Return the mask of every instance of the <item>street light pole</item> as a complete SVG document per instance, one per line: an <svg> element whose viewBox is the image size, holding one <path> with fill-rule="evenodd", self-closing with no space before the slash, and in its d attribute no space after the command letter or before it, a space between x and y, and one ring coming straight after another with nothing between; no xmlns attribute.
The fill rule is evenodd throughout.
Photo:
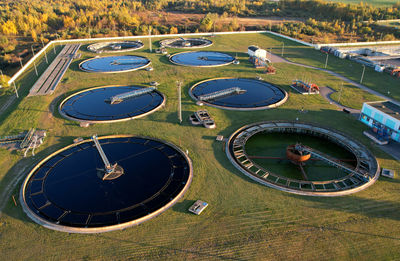
<svg viewBox="0 0 400 261"><path fill-rule="evenodd" d="M326 70L328 63L328 59L329 55L327 52L326 56L325 67L324 67Z"/></svg>
<svg viewBox="0 0 400 261"><path fill-rule="evenodd" d="M363 69L360 81L360 85L362 82L364 77L365 69L365 65L363 65Z"/></svg>
<svg viewBox="0 0 400 261"><path fill-rule="evenodd" d="M343 85L343 81L341 84L341 88L339 94L338 102L340 105L340 100L342 95Z"/></svg>
<svg viewBox="0 0 400 261"><path fill-rule="evenodd" d="M48 64L48 60L46 50L44 50L44 52L47 65ZM45 47L44 44L43 39L41 39L43 49Z"/></svg>
<svg viewBox="0 0 400 261"><path fill-rule="evenodd" d="M21 57L19 55L19 60L21 68L23 67L23 65Z"/></svg>
<svg viewBox="0 0 400 261"><path fill-rule="evenodd" d="M19 98L18 92L15 84L15 80L13 83L13 84L16 95L17 98Z"/></svg>
<svg viewBox="0 0 400 261"><path fill-rule="evenodd" d="M177 81L178 93L178 118L180 125L182 122L182 114L181 97L181 87L182 83L181 81Z"/></svg>
<svg viewBox="0 0 400 261"><path fill-rule="evenodd" d="M36 75L37 77L38 75L38 73L36 65L35 60L33 62ZM33 58L35 56L34 49L33 50L33 45L31 45L31 49L33 54Z"/></svg>
<svg viewBox="0 0 400 261"><path fill-rule="evenodd" d="M151 37L150 38L151 34L151 32L152 30L150 26L148 30L149 34L149 49L151 54L152 50L152 46Z"/></svg>

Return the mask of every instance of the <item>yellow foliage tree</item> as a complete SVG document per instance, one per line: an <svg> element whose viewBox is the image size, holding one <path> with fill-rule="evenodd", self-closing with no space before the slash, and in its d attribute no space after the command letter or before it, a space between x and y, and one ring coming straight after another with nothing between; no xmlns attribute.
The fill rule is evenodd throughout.
<svg viewBox="0 0 400 261"><path fill-rule="evenodd" d="M3 34L8 35L16 35L18 32L17 28L14 22L10 20L6 21L8 22L3 23L1 27Z"/></svg>

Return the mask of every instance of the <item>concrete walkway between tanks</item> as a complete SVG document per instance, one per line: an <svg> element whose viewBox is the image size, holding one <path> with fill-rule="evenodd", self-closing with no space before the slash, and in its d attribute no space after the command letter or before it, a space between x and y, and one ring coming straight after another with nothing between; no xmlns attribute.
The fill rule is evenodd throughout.
<svg viewBox="0 0 400 261"><path fill-rule="evenodd" d="M285 63L306 68L313 69L325 72L330 74L350 84L368 92L381 98L385 100L391 101L391 102L400 106L400 102L386 96L361 84L353 81L343 76L338 73L325 69L308 65L303 64L290 61L284 58L274 54L272 54L268 52L267 54L267 58L270 59L272 63Z"/></svg>

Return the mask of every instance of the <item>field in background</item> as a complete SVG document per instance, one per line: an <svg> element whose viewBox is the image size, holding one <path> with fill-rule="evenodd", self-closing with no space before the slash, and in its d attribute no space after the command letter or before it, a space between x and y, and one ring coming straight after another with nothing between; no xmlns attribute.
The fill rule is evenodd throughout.
<svg viewBox="0 0 400 261"><path fill-rule="evenodd" d="M367 128L351 116L339 111L320 96L303 96L293 92L288 86L293 78L311 79L319 85L327 85L337 90L341 88L341 81L325 73L282 63L273 65L277 68L277 74L269 76L262 74L262 69L254 69L247 61L247 45L254 44L279 52L280 39L261 34L213 36L214 45L206 50L224 51L238 56L241 64L208 69L173 66L166 57L148 52L148 40L144 40L145 48L132 53L149 57L153 64L154 72L140 71L118 74L95 74L82 72L78 68L79 62L96 55L85 51L86 45L81 47L83 57L73 62L53 96L22 98L0 117L0 135L6 135L33 127L48 130L48 137L36 156L24 159L17 153L0 149L0 192L8 188L19 175L25 176L33 165L48 154L72 142L75 137L88 137L92 135L131 134L155 137L171 142L188 151L194 166L194 178L188 192L180 202L162 215L139 226L104 234L88 235L68 234L49 230L39 226L28 219L19 206L15 206L11 197L6 197L7 204L0 218L0 259L15 260L51 259L56 260L108 260L112 259L153 260L242 260L269 259L278 260L319 259L323 260L364 259L389 259L400 258L398 250L400 243L400 201L399 178L392 180L381 178L377 183L366 190L351 196L332 198L301 197L282 192L257 184L241 174L229 162L223 150L223 144L215 141L216 135L229 136L233 131L246 124L268 120L291 120L310 121L341 130L365 144L374 152L382 166L400 171L400 164L381 151L361 134ZM57 112L57 107L63 98L77 91L91 87L114 84L143 84L157 80L161 85L157 88L167 96L166 107L144 118L116 124L100 124L81 129L76 122L64 120ZM235 112L206 107L218 125L214 130L191 126L186 120L192 112L203 107L196 106L188 94L188 90L195 82L209 78L224 77L253 77L260 76L288 91L290 96L288 102L276 109L252 112ZM319 66L324 57L316 51L285 40L285 55L289 59ZM358 108L365 99L363 91L345 86L341 101ZM179 124L177 118L177 101L176 80L183 80L183 123ZM187 209L197 198L207 201L210 205L199 217L188 213ZM35 78L31 69L19 83L20 93L26 95ZM345 73L353 63L346 60L332 59L332 66L342 63L342 69ZM21 181L13 189L12 193L17 199ZM387 77L374 72L374 76L382 82ZM156 39L153 43L153 50L158 47ZM367 100L375 98L367 95Z"/></svg>
<svg viewBox="0 0 400 261"><path fill-rule="evenodd" d="M324 0L327 2L337 2L353 4L357 4L361 3L361 2L378 6L388 6L393 5L399 2L400 1L394 0L361 0L363 1L357 0Z"/></svg>

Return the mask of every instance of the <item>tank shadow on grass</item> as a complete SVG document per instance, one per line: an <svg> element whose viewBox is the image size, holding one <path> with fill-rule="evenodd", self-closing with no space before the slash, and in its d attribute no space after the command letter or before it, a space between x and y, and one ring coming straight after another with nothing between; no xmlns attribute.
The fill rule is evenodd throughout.
<svg viewBox="0 0 400 261"><path fill-rule="evenodd" d="M191 213L188 210L191 205L193 205L196 200L191 200L185 199L181 202L179 202L172 206L172 210L176 211L177 212L190 215L195 215Z"/></svg>
<svg viewBox="0 0 400 261"><path fill-rule="evenodd" d="M398 221L400 220L400 203L392 201L363 198L355 195L340 197L329 198L319 197L310 197L291 194L289 196L295 198L300 201L312 203L311 207L318 209L324 209L337 211L361 215L370 218L378 218L389 219L393 220ZM371 206L379 206L373 209ZM400 240L400 237L396 239ZM350 223L352 221L347 221ZM372 188L367 189L371 190Z"/></svg>
<svg viewBox="0 0 400 261"><path fill-rule="evenodd" d="M180 124L178 118L178 112L169 112L165 111L161 110L155 112L149 115L142 118L142 119L146 119L150 121L157 122L159 122L165 117L166 122L170 123L175 124L185 125L189 126L190 124L188 120L189 116L194 113L191 111L182 111L182 123Z"/></svg>

